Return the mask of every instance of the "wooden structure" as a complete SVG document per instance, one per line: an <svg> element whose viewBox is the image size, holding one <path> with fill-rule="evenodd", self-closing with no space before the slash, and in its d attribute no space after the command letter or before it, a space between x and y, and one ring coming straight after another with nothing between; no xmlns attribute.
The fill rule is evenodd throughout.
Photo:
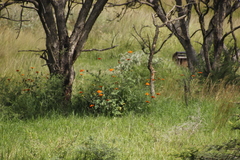
<svg viewBox="0 0 240 160"><path fill-rule="evenodd" d="M188 63L187 59L186 52L175 52L172 57L173 61L174 61L179 65L186 67L188 67Z"/></svg>

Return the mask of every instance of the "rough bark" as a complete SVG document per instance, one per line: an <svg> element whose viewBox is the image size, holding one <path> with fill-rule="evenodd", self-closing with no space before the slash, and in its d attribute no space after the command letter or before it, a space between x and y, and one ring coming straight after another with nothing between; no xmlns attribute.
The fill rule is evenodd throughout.
<svg viewBox="0 0 240 160"><path fill-rule="evenodd" d="M65 101L71 101L72 87L75 76L75 73L73 65L76 60L80 54L82 50L90 32L93 26L108 0L98 0L94 5L93 2L95 1L91 0L83 1L82 7L80 11L73 30L72 34L68 36L67 21L67 16L65 12L67 3L71 2L67 0L58 1L60 0L37 0L35 4L39 16L43 27L46 34L46 52L47 56L44 57L47 63L49 70L52 75L59 75L63 78L64 96Z"/></svg>
<svg viewBox="0 0 240 160"><path fill-rule="evenodd" d="M162 5L162 4L161 0L148 0L148 2L152 4L150 5L157 15L162 22L166 24L167 28L176 36L181 44L185 50L187 55L189 66L188 64L189 70L193 72L196 65L197 67L198 63L198 62L195 49L193 47L190 36L189 31L189 22L190 24L192 6L193 4L191 0L186 0L187 6L183 6L183 4L182 0L175 0L176 6L175 4L177 15L177 17L180 19L176 21L172 21L169 15L173 14L171 12L167 14Z"/></svg>

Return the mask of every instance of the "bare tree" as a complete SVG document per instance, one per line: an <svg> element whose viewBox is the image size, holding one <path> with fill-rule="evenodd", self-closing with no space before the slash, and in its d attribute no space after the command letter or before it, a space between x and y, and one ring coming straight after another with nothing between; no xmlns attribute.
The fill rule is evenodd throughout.
<svg viewBox="0 0 240 160"><path fill-rule="evenodd" d="M240 7L240 3L239 1L231 0L216 0L212 1L206 0L196 0L194 6L195 9L198 15L199 22L202 35L203 39L201 54L205 63L206 72L209 73L213 70L218 70L221 66L221 57L223 56L224 46L224 41L227 36L231 34L232 34L234 42L235 53L237 56L237 44L236 42L237 40L235 36L234 31L235 31L240 28L240 26L234 27L232 17L233 19L232 14ZM230 31L225 33L224 32L224 21L225 23L227 17L229 17ZM214 52L212 57L213 57L211 60L209 51L213 45L213 50ZM206 16L209 16L210 14L211 18L208 25L207 23L206 25ZM209 11L213 10L213 14Z"/></svg>
<svg viewBox="0 0 240 160"><path fill-rule="evenodd" d="M147 66L150 73L150 92L151 96L155 96L155 87L154 83L155 79L155 74L156 72L153 65L153 59L155 54L161 51L162 48L167 41L172 35L171 33L164 41L163 41L159 47L157 47L158 42L159 38L159 33L160 33L159 29L165 26L166 24L159 25L155 23L154 16L152 16L153 18L153 23L155 27L155 31L152 39L152 41L148 35L146 39L142 34L143 29L149 26L145 26L140 29L140 31L136 31L138 30L134 27L134 30L137 36L133 35L137 41L138 41L141 46L142 50L144 53L149 55L148 60L148 66Z"/></svg>
<svg viewBox="0 0 240 160"><path fill-rule="evenodd" d="M72 87L75 76L74 68L73 65L81 53L83 49L85 43L92 28L98 17L102 11L108 0L83 0L79 1L71 0L16 0L12 1L8 0L4 2L0 2L0 11L8 7L13 4L20 4L22 8L27 9L32 9L37 12L46 35L46 49L43 53L41 57L45 60L48 67L51 75L59 75L63 78L63 82L64 92L65 101L70 101L72 92ZM72 9L77 5L81 6L73 29L70 36L68 32L67 21Z"/></svg>
<svg viewBox="0 0 240 160"><path fill-rule="evenodd" d="M190 24L193 2L192 0L186 0L186 5L183 5L183 4L182 0L175 0L175 4L171 10L167 12L164 7L163 4L162 0L148 0L144 1L139 1L140 3L145 4L151 7L159 18L166 26L178 39L181 44L185 50L187 55L188 61L188 65L189 69L193 72L195 67L194 66L198 65L198 61L197 59L196 52L192 44L190 35L189 30L189 24ZM179 19L177 20L171 20L173 19ZM172 16L176 15L176 17Z"/></svg>

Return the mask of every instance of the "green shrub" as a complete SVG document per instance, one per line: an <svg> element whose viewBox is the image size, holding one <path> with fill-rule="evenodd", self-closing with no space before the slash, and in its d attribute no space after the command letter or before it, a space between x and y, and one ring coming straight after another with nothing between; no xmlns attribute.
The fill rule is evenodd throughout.
<svg viewBox="0 0 240 160"><path fill-rule="evenodd" d="M0 95L1 104L0 109L2 112L2 117L9 118L22 118L20 119L36 117L41 115L45 115L51 111L58 110L61 105L62 95L62 87L61 78L52 76L54 77L49 78L49 75L45 75L37 71L34 73L33 69L28 71L27 75L23 74L17 69L18 77L16 78L1 78Z"/></svg>
<svg viewBox="0 0 240 160"><path fill-rule="evenodd" d="M106 71L99 70L99 73L93 73L89 71L79 70L90 77L86 80L91 83L86 88L84 82L78 84L78 90L79 94L75 102L76 108L80 108L84 107L86 111L92 113L96 115L101 114L113 116L118 116L131 111L137 112L141 112L148 109L148 103L145 93L149 91L149 86L145 86L146 77L140 75L141 73L138 69L138 65L143 65L143 55L140 51L140 53L128 53L122 54L117 66Z"/></svg>
<svg viewBox="0 0 240 160"><path fill-rule="evenodd" d="M240 157L240 141L236 139L232 140L229 141L229 142L219 145L211 145L199 148L199 149L196 148L192 148L182 152L176 155L176 156L181 158L185 160L203 160L207 159L216 160L230 160L239 159Z"/></svg>

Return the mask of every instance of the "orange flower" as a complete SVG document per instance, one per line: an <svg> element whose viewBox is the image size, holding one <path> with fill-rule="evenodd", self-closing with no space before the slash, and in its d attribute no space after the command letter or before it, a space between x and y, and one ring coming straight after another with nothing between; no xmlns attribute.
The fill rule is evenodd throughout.
<svg viewBox="0 0 240 160"><path fill-rule="evenodd" d="M36 71L37 75L39 72L40 71Z"/></svg>
<svg viewBox="0 0 240 160"><path fill-rule="evenodd" d="M146 82L145 85L150 85L150 83Z"/></svg>
<svg viewBox="0 0 240 160"><path fill-rule="evenodd" d="M83 91L78 92L81 93L83 93Z"/></svg>
<svg viewBox="0 0 240 160"><path fill-rule="evenodd" d="M155 96L151 96L151 98L157 98Z"/></svg>
<svg viewBox="0 0 240 160"><path fill-rule="evenodd" d="M7 79L9 81L12 79Z"/></svg>
<svg viewBox="0 0 240 160"><path fill-rule="evenodd" d="M156 93L156 95L160 95L162 93Z"/></svg>
<svg viewBox="0 0 240 160"><path fill-rule="evenodd" d="M165 80L163 77L161 80Z"/></svg>
<svg viewBox="0 0 240 160"><path fill-rule="evenodd" d="M131 59L125 59L129 61Z"/></svg>
<svg viewBox="0 0 240 160"><path fill-rule="evenodd" d="M110 71L114 71L114 69L112 68L110 69L108 70Z"/></svg>
<svg viewBox="0 0 240 160"><path fill-rule="evenodd" d="M128 50L128 53L132 53L134 52L130 50L129 52Z"/></svg>
<svg viewBox="0 0 240 160"><path fill-rule="evenodd" d="M21 74L21 76L24 76L24 74Z"/></svg>
<svg viewBox="0 0 240 160"><path fill-rule="evenodd" d="M93 104L92 104L88 107L93 107L95 105Z"/></svg>
<svg viewBox="0 0 240 160"><path fill-rule="evenodd" d="M103 92L100 90L95 91L100 94L101 93Z"/></svg>
<svg viewBox="0 0 240 160"><path fill-rule="evenodd" d="M84 70L85 69L81 69L80 72L83 72Z"/></svg>
<svg viewBox="0 0 240 160"><path fill-rule="evenodd" d="M104 96L102 95L104 94L99 94L100 97Z"/></svg>
<svg viewBox="0 0 240 160"><path fill-rule="evenodd" d="M99 86L101 88L104 86Z"/></svg>
<svg viewBox="0 0 240 160"><path fill-rule="evenodd" d="M98 60L101 60L103 58L98 58Z"/></svg>
<svg viewBox="0 0 240 160"><path fill-rule="evenodd" d="M150 101L146 101L146 103L150 103Z"/></svg>
<svg viewBox="0 0 240 160"><path fill-rule="evenodd" d="M106 99L106 101L111 101L108 99Z"/></svg>
<svg viewBox="0 0 240 160"><path fill-rule="evenodd" d="M31 67L31 69L34 69L34 67Z"/></svg>
<svg viewBox="0 0 240 160"><path fill-rule="evenodd" d="M115 90L118 90L120 88L115 88Z"/></svg>
<svg viewBox="0 0 240 160"><path fill-rule="evenodd" d="M145 93L145 95L149 95L149 93Z"/></svg>
<svg viewBox="0 0 240 160"><path fill-rule="evenodd" d="M195 75L190 75L193 77L195 77Z"/></svg>
<svg viewBox="0 0 240 160"><path fill-rule="evenodd" d="M19 70L16 70L16 72L19 72Z"/></svg>
<svg viewBox="0 0 240 160"><path fill-rule="evenodd" d="M204 72L199 72L197 73L202 74Z"/></svg>

